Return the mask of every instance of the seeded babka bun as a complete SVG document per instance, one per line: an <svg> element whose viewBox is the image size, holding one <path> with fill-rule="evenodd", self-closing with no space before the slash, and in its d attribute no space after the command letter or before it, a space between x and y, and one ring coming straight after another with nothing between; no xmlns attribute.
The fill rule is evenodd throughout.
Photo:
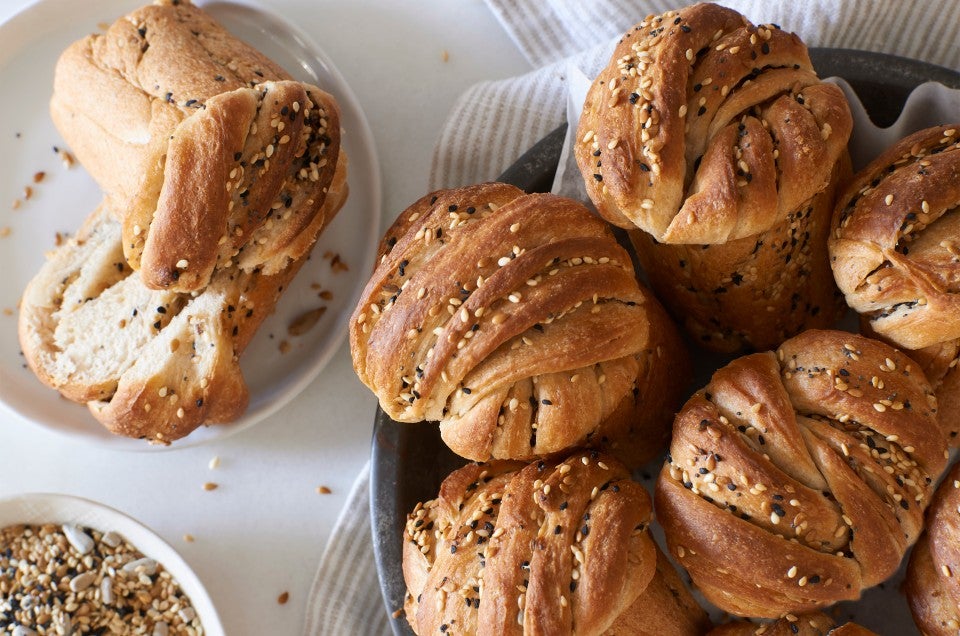
<svg viewBox="0 0 960 636"><path fill-rule="evenodd" d="M106 194L109 207L122 223L124 257L151 288L185 292L201 290L209 281L216 266L275 274L307 252L318 232L333 218L321 215L337 208L323 205L338 166L346 162L340 148L339 109L334 99L320 88L292 80L282 68L231 35L189 0L159 0L116 21L102 34L91 35L73 44L62 54L56 66L51 115L61 135Z"/></svg>
<svg viewBox="0 0 960 636"><path fill-rule="evenodd" d="M708 619L649 535L652 514L649 495L616 460L595 452L579 452L563 460L541 460L528 465L505 461L468 465L445 478L437 499L418 504L408 518L403 538L403 571L408 590L405 602L406 617L416 634L456 633L507 636L515 634L673 636L700 635L710 628Z"/></svg>
<svg viewBox="0 0 960 636"><path fill-rule="evenodd" d="M928 511L924 533L912 551L905 581L904 588L914 621L923 634L930 636L956 635L960 629L960 583L957 578L960 567L960 487L960 464L954 464L934 495L933 502Z"/></svg>
<svg viewBox="0 0 960 636"><path fill-rule="evenodd" d="M511 185L488 183L429 194L401 213L381 243L379 262L349 323L354 371L377 396L382 409L397 422L439 421L443 439L455 453L478 462L494 458L526 460L582 445L603 445L634 466L660 452L669 435L669 423L688 381L688 358L674 326L651 294L638 284L628 253L618 245L608 226L576 201L547 194L527 195Z"/></svg>
<svg viewBox="0 0 960 636"><path fill-rule="evenodd" d="M844 332L810 330L783 343L777 351L741 357L715 373L708 385L689 400L675 420L670 453L656 485L655 507L670 550L704 595L718 607L737 616L772 618L821 609L839 601L858 599L862 590L884 581L896 571L904 554L919 536L933 489L946 464L947 444L936 418L936 397L915 362L886 344Z"/></svg>
<svg viewBox="0 0 960 636"><path fill-rule="evenodd" d="M834 276L849 305L859 313L864 331L895 345L920 363L934 387L941 406L940 419L954 444L960 443L960 376L956 370L960 344L960 123L919 130L896 143L856 175L837 202L828 244Z"/></svg>
<svg viewBox="0 0 960 636"><path fill-rule="evenodd" d="M877 636L874 632L854 623L848 623L838 626L835 621L825 614L818 612L813 612L796 616L792 614L772 622L757 623L746 621L735 621L721 625L708 632L706 636Z"/></svg>
<svg viewBox="0 0 960 636"><path fill-rule="evenodd" d="M768 349L804 328L828 326L837 318L840 304L834 296L824 243L833 202L832 184L844 176L852 118L842 90L818 80L801 39L773 25L755 26L734 10L712 4L698 4L643 20L622 37L609 63L592 84L584 104L574 151L590 198L607 221L633 231L636 248L657 294L698 343L715 350Z"/></svg>

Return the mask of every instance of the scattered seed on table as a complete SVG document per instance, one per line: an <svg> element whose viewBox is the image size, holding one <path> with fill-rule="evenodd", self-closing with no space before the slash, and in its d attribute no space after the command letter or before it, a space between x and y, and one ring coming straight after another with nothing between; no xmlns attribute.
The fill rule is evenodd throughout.
<svg viewBox="0 0 960 636"><path fill-rule="evenodd" d="M218 488L218 484L213 482L207 482L203 484L203 489L206 491L210 491L214 490Z"/></svg>
<svg viewBox="0 0 960 636"><path fill-rule="evenodd" d="M289 592L285 591L284 590L279 596L277 600L278 604L283 605L287 603L289 599Z"/></svg>

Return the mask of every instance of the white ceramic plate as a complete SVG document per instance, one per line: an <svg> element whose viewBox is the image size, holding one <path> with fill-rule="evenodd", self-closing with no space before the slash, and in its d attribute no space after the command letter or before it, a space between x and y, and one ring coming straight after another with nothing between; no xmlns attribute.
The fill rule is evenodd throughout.
<svg viewBox="0 0 960 636"><path fill-rule="evenodd" d="M191 569L175 550L149 529L133 519L118 511L93 501L71 496L55 494L26 494L0 500L0 528L16 525L73 524L95 529L103 533L111 531L117 532L145 556L153 559L159 563L170 573L190 599L192 605L201 621L206 636L223 636L224 631L216 610L203 585Z"/></svg>
<svg viewBox="0 0 960 636"><path fill-rule="evenodd" d="M72 234L102 198L97 186L79 165L67 170L52 148L64 145L48 114L54 66L60 52L72 42L144 4L145 0L107 0L92 4L41 0L0 26L0 85L4 86L0 109L0 401L37 425L84 440L117 449L152 450L167 448L111 435L82 406L69 402L39 382L25 366L16 335L17 305L23 289L44 262L44 253L54 246L56 233ZM291 23L252 2L199 2L231 32L263 51L297 78L319 85L337 98L342 110L343 145L349 158L349 200L319 240L312 255L244 354L241 365L252 395L248 411L238 422L199 429L168 448L180 448L217 439L246 428L273 413L307 386L331 358L345 336L347 322L373 261L379 229L381 199L379 170L370 129L353 94L327 56ZM287 325L304 311L326 305L327 309L318 324L303 336L288 336ZM325 253L338 253L350 269L334 273ZM33 188L33 196L14 211L13 200L22 199L27 185ZM319 298L317 286L334 294L330 301ZM40 170L47 174L37 185L32 177ZM282 340L290 345L285 354L280 351Z"/></svg>

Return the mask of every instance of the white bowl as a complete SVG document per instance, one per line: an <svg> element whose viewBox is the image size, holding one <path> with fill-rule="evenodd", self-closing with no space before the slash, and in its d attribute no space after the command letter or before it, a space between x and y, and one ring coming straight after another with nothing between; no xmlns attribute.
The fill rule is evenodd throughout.
<svg viewBox="0 0 960 636"><path fill-rule="evenodd" d="M202 583L189 566L170 545L145 526L125 514L99 503L78 497L58 494L37 494L22 494L0 500L0 529L14 525L71 524L93 528L103 533L113 531L123 536L126 541L144 555L158 562L170 573L190 600L207 636L224 636L224 630L216 610Z"/></svg>

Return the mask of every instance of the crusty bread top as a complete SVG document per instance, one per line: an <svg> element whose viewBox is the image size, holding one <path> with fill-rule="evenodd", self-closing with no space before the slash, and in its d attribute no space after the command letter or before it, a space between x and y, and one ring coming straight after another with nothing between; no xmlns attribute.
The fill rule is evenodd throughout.
<svg viewBox="0 0 960 636"><path fill-rule="evenodd" d="M234 263L247 271L260 268L270 275L302 255L291 249L323 206L341 157L339 112L335 100L319 88L298 82L264 82L255 88L244 88L212 97L201 111L186 119L171 133L158 201L146 202L124 218L124 246L128 259L149 287L187 292L200 290L208 283L215 267Z"/></svg>
<svg viewBox="0 0 960 636"><path fill-rule="evenodd" d="M351 318L350 340L355 372L375 392L384 410L396 421L440 420L444 439L456 453L471 459L509 458L522 459L583 445L643 378L669 366L669 359L684 356L679 339L665 336L674 329L651 294L639 286L628 253L618 245L607 225L576 201L547 194L526 195L511 185L488 183L429 194L400 214L381 247L381 258ZM657 365L653 370L641 358Z"/></svg>
<svg viewBox="0 0 960 636"><path fill-rule="evenodd" d="M216 264L232 261L248 271L259 266L270 275L301 255L290 250L321 208L341 155L339 111L335 99L317 87L289 80L287 72L230 34L190 2L160 2L119 19L102 35L93 35L70 46L57 63L51 110L55 123L80 160L105 191L113 209L123 221L123 246L126 259L150 287L188 293L205 287Z"/></svg>
<svg viewBox="0 0 960 636"><path fill-rule="evenodd" d="M775 618L784 614L815 610L839 601L858 598L862 589L882 582L896 571L904 554L919 535L933 486L946 465L947 443L936 417L936 402L930 386L915 362L886 344L844 332L810 330L783 343L777 351L741 357L715 373L707 387L691 397L676 419L669 459L656 484L656 510L672 552L710 601L736 615Z"/></svg>
<svg viewBox="0 0 960 636"><path fill-rule="evenodd" d="M624 228L639 227L661 242L706 244L724 242L765 231L827 185L834 165L845 148L852 128L850 110L839 88L819 82L800 39L774 25L754 26L736 11L712 4L699 4L642 20L621 39L609 63L592 84L583 107L574 150L589 196L605 219Z"/></svg>
<svg viewBox="0 0 960 636"><path fill-rule="evenodd" d="M286 71L252 47L232 36L205 12L186 1L161 0L118 19L102 34L93 34L70 45L61 56L56 66L51 109L56 125L73 151L104 191L109 194L116 212L122 212L122 204L134 200L144 185L144 176L161 168L168 135L180 121L199 110L213 96L266 81L292 79Z"/></svg>
<svg viewBox="0 0 960 636"><path fill-rule="evenodd" d="M900 346L913 350L960 338L960 158L960 123L925 129L912 134L893 145L855 176L838 200L834 215L829 246L835 278L849 305L868 319L872 330Z"/></svg>
<svg viewBox="0 0 960 636"><path fill-rule="evenodd" d="M562 460L542 460L526 466L513 462L471 464L451 474L441 486L438 498L418 505L408 518L404 535L403 573L409 590L405 606L407 619L417 634L455 633L500 635L529 634L602 634L633 602L655 577L657 549L647 530L652 514L649 496L614 459L586 451ZM655 612L661 608L647 607L645 612Z"/></svg>

